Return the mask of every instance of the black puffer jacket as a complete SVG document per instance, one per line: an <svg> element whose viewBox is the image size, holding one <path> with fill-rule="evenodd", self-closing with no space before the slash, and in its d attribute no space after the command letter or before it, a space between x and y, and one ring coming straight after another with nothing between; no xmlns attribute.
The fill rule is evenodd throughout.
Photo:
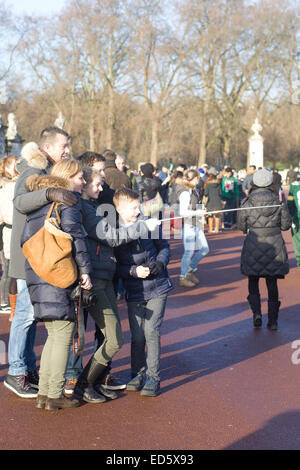
<svg viewBox="0 0 300 470"><path fill-rule="evenodd" d="M292 221L285 203L279 207L239 211L238 225L240 230L247 234L243 246L241 258L241 273L247 276L270 277L283 278L289 271L289 266L287 253L284 241L281 232L290 229ZM251 207L272 205L276 205L280 204L278 195L270 188L258 188L254 187L247 198L242 201L242 207Z"/></svg>
<svg viewBox="0 0 300 470"><path fill-rule="evenodd" d="M168 274L167 267L170 255L170 250L168 242L162 236L162 231L160 226L158 239L144 238L119 247L115 251L118 262L117 267L117 273L123 280L126 293L126 300L129 302L141 302L155 298L166 294L174 288ZM142 265L146 265L151 261L157 261L163 263L163 270L158 274L152 277L151 275L144 279L138 278L136 274L136 267ZM132 275L129 271L132 270Z"/></svg>

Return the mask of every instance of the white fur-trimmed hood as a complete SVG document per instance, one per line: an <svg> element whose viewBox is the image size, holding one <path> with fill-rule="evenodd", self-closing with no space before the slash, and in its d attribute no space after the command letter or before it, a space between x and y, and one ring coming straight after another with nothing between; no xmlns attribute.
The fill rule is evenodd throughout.
<svg viewBox="0 0 300 470"><path fill-rule="evenodd" d="M28 166L41 170L45 170L46 169L48 165L48 161L46 155L43 154L40 150L38 146L35 142L29 142L23 146L21 153L21 157L27 162Z"/></svg>

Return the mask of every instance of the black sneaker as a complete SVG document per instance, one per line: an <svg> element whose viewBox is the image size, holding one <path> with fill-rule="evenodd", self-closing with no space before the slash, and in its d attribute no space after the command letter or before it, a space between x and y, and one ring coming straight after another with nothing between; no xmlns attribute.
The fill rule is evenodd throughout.
<svg viewBox="0 0 300 470"><path fill-rule="evenodd" d="M126 384L121 382L119 379L111 374L109 374L104 377L104 378L101 385L105 388L109 390L122 390L126 388Z"/></svg>
<svg viewBox="0 0 300 470"><path fill-rule="evenodd" d="M127 384L126 389L129 391L139 391L142 387L144 378L142 374L138 374L138 375L132 378Z"/></svg>
<svg viewBox="0 0 300 470"><path fill-rule="evenodd" d="M39 376L37 370L33 370L35 371L28 371L27 374L27 381L32 388L37 389L38 389L39 381Z"/></svg>
<svg viewBox="0 0 300 470"><path fill-rule="evenodd" d="M4 381L4 386L13 392L17 395L22 398L36 398L38 394L37 390L32 388L29 384L26 375L21 375L15 376L11 375L7 375Z"/></svg>

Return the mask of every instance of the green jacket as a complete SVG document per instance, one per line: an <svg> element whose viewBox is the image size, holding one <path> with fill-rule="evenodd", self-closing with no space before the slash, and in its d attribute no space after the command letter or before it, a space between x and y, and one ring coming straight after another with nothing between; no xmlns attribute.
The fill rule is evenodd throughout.
<svg viewBox="0 0 300 470"><path fill-rule="evenodd" d="M293 223L296 227L297 231L299 230L300 212L300 182L296 181L290 185L290 188L287 203L289 210L289 211L293 218Z"/></svg>
<svg viewBox="0 0 300 470"><path fill-rule="evenodd" d="M235 198L239 198L239 190L237 181L234 177L226 178L228 177L223 177L222 182L222 197L230 199Z"/></svg>

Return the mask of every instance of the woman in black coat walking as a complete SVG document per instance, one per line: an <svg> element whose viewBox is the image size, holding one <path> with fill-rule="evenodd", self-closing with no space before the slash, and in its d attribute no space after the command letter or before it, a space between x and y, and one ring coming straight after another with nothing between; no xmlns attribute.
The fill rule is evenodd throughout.
<svg viewBox="0 0 300 470"><path fill-rule="evenodd" d="M289 266L287 253L284 240L280 231L287 231L291 226L292 221L285 203L281 205L277 191L273 184L273 174L263 168L253 175L253 185L248 196L242 202L242 208L247 208L261 206L275 206L265 208L240 211L238 225L240 230L247 234L244 243L241 256L241 272L248 277L248 284L249 294L247 298L253 314L253 323L255 327L260 327L262 323L261 305L259 289L259 279L265 277L268 291L268 322L267 327L272 330L277 330L277 323L280 304L278 293L277 279L282 279L289 271Z"/></svg>

